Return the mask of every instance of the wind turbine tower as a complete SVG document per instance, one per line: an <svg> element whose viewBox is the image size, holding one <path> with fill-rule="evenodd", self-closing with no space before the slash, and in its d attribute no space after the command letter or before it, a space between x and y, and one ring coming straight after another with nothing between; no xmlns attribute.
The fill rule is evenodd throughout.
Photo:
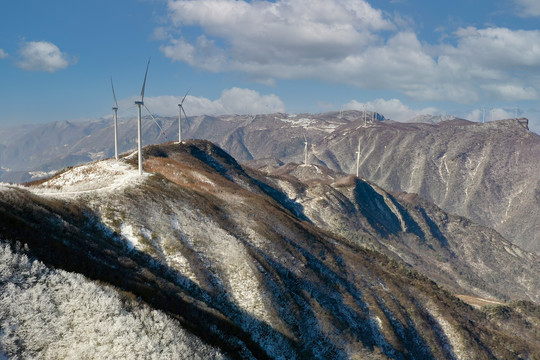
<svg viewBox="0 0 540 360"><path fill-rule="evenodd" d="M486 122L485 121L485 109L483 106L482 111L482 123Z"/></svg>
<svg viewBox="0 0 540 360"><path fill-rule="evenodd" d="M358 143L358 148L356 152L357 157L356 158L356 177L359 177L359 170L360 152L360 137Z"/></svg>
<svg viewBox="0 0 540 360"><path fill-rule="evenodd" d="M367 125L366 114L366 105L363 105L363 111L364 127L368 126Z"/></svg>
<svg viewBox="0 0 540 360"><path fill-rule="evenodd" d="M182 141L181 124L181 118L183 112L187 121L187 114L186 114L184 109L183 106L184 101L190 90L188 90L184 96L181 101L178 105L179 109L179 134L178 141L179 145Z"/></svg>
<svg viewBox="0 0 540 360"><path fill-rule="evenodd" d="M113 121L114 119L114 141L115 159L118 160L118 132L117 117L118 105L117 100L115 94L114 87L112 79L112 75L111 77L111 81L112 91L115 105L112 108L114 112Z"/></svg>
<svg viewBox="0 0 540 360"><path fill-rule="evenodd" d="M142 106L144 106L144 97L145 85L147 77L148 70L150 62L150 58L149 58L146 69L145 75L141 92L141 101L135 101L135 105L137 105L138 109L138 162L139 174L141 175L143 174L142 153L142 147L141 130Z"/></svg>
<svg viewBox="0 0 540 360"><path fill-rule="evenodd" d="M305 159L304 161L304 165L307 166L308 164L308 142L306 137L304 133L304 138L305 140L304 145L305 143L304 155Z"/></svg>

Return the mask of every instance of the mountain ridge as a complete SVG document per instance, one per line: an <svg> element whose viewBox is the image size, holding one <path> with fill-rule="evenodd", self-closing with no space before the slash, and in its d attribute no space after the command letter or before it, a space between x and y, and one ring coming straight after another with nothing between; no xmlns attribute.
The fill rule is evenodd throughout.
<svg viewBox="0 0 540 360"><path fill-rule="evenodd" d="M414 123L400 123L379 119L373 123L364 123L362 112L346 111L320 114L274 114L250 116L203 116L193 117L183 125L185 138L203 138L220 145L240 162L255 166L304 161L304 135L308 139L309 162L320 164L341 172L356 173L356 152L360 144L359 175L390 191L416 193L436 204L447 212L466 217L485 226L493 228L514 243L527 250L540 252L540 186L536 174L540 157L540 136L528 130L527 119L511 119L482 123L475 123L461 119L442 121L436 124ZM43 126L39 131L32 127L12 132L0 131L0 160L3 181L23 182L31 180L33 176L45 176L52 171L112 155L112 123L102 120L94 124L61 123ZM143 143L148 144L174 139L177 135L177 118L162 118L160 122L163 132L151 121L143 121ZM136 133L135 120L125 120L120 123L120 151L127 151L135 147ZM46 146L38 137L51 132L69 131ZM35 135L26 135L30 128Z"/></svg>
<svg viewBox="0 0 540 360"><path fill-rule="evenodd" d="M520 337L504 329L509 320L495 320L480 310L473 309L406 264L373 250L369 250L319 227L306 213L307 204L290 197L283 187L275 187L262 173L244 168L224 151L205 141L190 141L183 144L168 144L144 148L146 170L155 172L137 178L133 154L127 156L115 167L116 160L102 161L71 169L29 187L3 185L0 194L0 228L3 242L27 244L29 254L52 266L83 274L90 278L111 284L140 298L153 307L167 312L199 338L235 358L280 358L285 354L293 358L464 358L469 356L507 358L540 354L540 345L534 337L535 327L527 328L525 320L516 316L518 307L505 306ZM297 184L285 179L284 184L294 191ZM527 311L527 320L534 321L534 311ZM307 219L295 215L302 209ZM308 170L310 166L296 166L295 169Z"/></svg>

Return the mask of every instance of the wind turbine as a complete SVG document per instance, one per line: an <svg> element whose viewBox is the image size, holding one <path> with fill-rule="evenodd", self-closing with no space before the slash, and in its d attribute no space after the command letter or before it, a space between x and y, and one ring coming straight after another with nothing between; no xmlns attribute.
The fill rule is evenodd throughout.
<svg viewBox="0 0 540 360"><path fill-rule="evenodd" d="M114 143L115 155L115 159L118 160L118 134L117 117L118 105L117 100L115 94L112 76L111 77L111 83L113 96L115 105L111 108L114 110L114 118L113 116L114 122Z"/></svg>
<svg viewBox="0 0 540 360"><path fill-rule="evenodd" d="M305 143L304 155L305 159L304 164L306 167L308 164L308 143L305 133L304 135L304 140L305 138L304 145Z"/></svg>
<svg viewBox="0 0 540 360"><path fill-rule="evenodd" d="M356 160L356 177L359 177L359 170L360 152L360 139L359 137L358 144L358 148L356 152L357 157Z"/></svg>
<svg viewBox="0 0 540 360"><path fill-rule="evenodd" d="M147 77L148 70L151 58L149 58L146 69L145 75L141 92L141 101L135 101L135 105L137 105L138 109L138 162L139 174L141 175L143 174L142 155L142 149L141 130L142 106L144 106L144 94Z"/></svg>
<svg viewBox="0 0 540 360"><path fill-rule="evenodd" d="M366 112L366 105L363 105L363 115L364 123L364 127L367 127Z"/></svg>
<svg viewBox="0 0 540 360"><path fill-rule="evenodd" d="M181 101L178 105L179 109L179 132L178 143L180 143L182 142L181 123L181 118L183 112L187 120L188 120L187 113L186 115L185 111L183 107L183 104L190 90L191 89L189 89L184 96Z"/></svg>
<svg viewBox="0 0 540 360"><path fill-rule="evenodd" d="M482 111L482 123L486 122L485 121L485 109L483 106Z"/></svg>

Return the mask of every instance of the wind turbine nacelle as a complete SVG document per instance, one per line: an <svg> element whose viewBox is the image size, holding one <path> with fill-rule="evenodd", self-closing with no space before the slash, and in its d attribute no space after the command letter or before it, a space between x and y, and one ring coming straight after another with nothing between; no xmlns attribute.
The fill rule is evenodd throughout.
<svg viewBox="0 0 540 360"><path fill-rule="evenodd" d="M144 102L142 101L135 101L135 103L134 101L135 105L144 105Z"/></svg>

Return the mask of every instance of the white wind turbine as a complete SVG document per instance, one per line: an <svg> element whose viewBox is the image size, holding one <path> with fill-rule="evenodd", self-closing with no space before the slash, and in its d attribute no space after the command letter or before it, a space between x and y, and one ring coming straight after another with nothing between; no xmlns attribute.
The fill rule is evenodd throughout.
<svg viewBox="0 0 540 360"><path fill-rule="evenodd" d="M188 94L191 89L189 89L184 96L181 101L178 105L179 109L179 130L178 143L180 143L182 142L181 123L181 119L182 113L184 113L186 120L189 121L186 113L183 107L183 104Z"/></svg>
<svg viewBox="0 0 540 360"><path fill-rule="evenodd" d="M360 152L360 139L359 137L358 144L358 148L356 152L357 157L356 158L356 177L360 176L359 175L359 170Z"/></svg>
<svg viewBox="0 0 540 360"><path fill-rule="evenodd" d="M308 143L305 133L304 136L305 141L304 142L305 146L304 151L304 155L305 159L304 160L304 164L305 166L308 165Z"/></svg>
<svg viewBox="0 0 540 360"><path fill-rule="evenodd" d="M366 112L366 105L363 105L363 115L364 123L364 127L367 127Z"/></svg>
<svg viewBox="0 0 540 360"><path fill-rule="evenodd" d="M485 107L482 107L482 123L486 122L485 121Z"/></svg>
<svg viewBox="0 0 540 360"><path fill-rule="evenodd" d="M135 105L137 105L138 109L138 162L139 174L141 175L143 174L142 155L142 150L141 127L141 121L142 113L141 115L142 110L142 106L144 106L144 95L145 87L150 60L152 58L149 58L146 69L145 75L141 92L141 100L139 101L135 101Z"/></svg>
<svg viewBox="0 0 540 360"><path fill-rule="evenodd" d="M118 130L117 119L118 105L117 100L115 94L112 76L111 77L111 81L112 91L115 105L111 108L114 110L114 118L113 116L114 122L114 141L115 159L118 160Z"/></svg>

